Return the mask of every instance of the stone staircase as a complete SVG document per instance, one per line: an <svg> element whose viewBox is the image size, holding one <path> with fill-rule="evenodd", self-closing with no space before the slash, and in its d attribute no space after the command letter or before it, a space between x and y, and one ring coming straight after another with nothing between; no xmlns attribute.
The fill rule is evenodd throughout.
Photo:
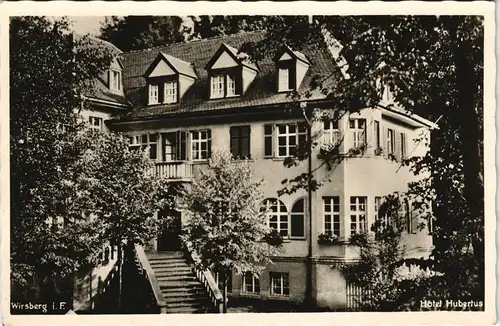
<svg viewBox="0 0 500 326"><path fill-rule="evenodd" d="M195 313L215 313L215 308L204 288L203 284L197 278L195 272L188 263L182 252L159 252L157 253L149 253L147 254L150 265L153 270L165 301L167 304L167 313L182 313L186 314Z"/></svg>

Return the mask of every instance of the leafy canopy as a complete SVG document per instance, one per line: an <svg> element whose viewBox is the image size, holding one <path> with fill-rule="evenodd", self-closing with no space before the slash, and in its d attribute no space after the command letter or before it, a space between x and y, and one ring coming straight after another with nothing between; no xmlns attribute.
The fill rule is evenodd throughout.
<svg viewBox="0 0 500 326"><path fill-rule="evenodd" d="M258 205L262 199L262 189L263 181L255 181L249 162L232 161L230 152L217 150L209 161L208 170L202 171L199 178L193 182L192 188L183 200L189 215L189 220L185 227L184 240L197 255L198 259L197 263L202 267L224 272L234 270L239 273L248 272L259 274L271 261L271 256L275 255L280 251L263 240L271 231L267 224L267 212L259 210Z"/></svg>

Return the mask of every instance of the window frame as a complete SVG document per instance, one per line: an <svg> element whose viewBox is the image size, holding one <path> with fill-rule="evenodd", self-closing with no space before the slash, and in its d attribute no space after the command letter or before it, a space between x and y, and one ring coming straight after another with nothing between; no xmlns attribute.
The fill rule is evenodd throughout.
<svg viewBox="0 0 500 326"><path fill-rule="evenodd" d="M354 118L350 117L348 122L349 124L349 130L352 136L352 145L354 149L359 148L361 148L367 144L367 119L365 118ZM360 121L363 121L364 124L363 129L359 127ZM354 127L351 126L351 122L354 122ZM362 138L362 140L359 139Z"/></svg>
<svg viewBox="0 0 500 326"><path fill-rule="evenodd" d="M324 196L323 199L323 232L325 233L329 231L336 235L340 238L342 231L341 206L340 196ZM327 223L327 216L330 216L331 220L329 223L330 227L328 230ZM338 226L338 233L335 232L335 227L336 223ZM326 208L327 204L331 207L329 212ZM338 211L335 211L335 206L338 206ZM335 198L338 201L335 204ZM326 202L328 199L329 203Z"/></svg>
<svg viewBox="0 0 500 326"><path fill-rule="evenodd" d="M291 123L281 123L275 124L274 130L275 144L275 149L274 156L277 158L284 158L296 155L298 147L301 141L301 136L305 142L307 139L307 130L303 124L299 122L293 122ZM280 137L284 137L286 141L286 145L280 145ZM280 155L280 147L284 147L286 151L285 155ZM283 134L280 134L280 127L285 127L287 131ZM295 138L295 145L290 145L290 139L294 136ZM295 129L294 133L289 130L292 125ZM294 146L293 149L294 153L292 155L292 146ZM303 128L303 131L300 129Z"/></svg>
<svg viewBox="0 0 500 326"><path fill-rule="evenodd" d="M368 201L366 196L349 196L349 235L351 236L356 233L358 234L368 231L367 218L367 205ZM360 209L362 205L364 205L364 209ZM353 231L353 223L355 227ZM355 221L352 220L354 216ZM352 202L354 198L354 203ZM353 206L355 207L353 210Z"/></svg>
<svg viewBox="0 0 500 326"><path fill-rule="evenodd" d="M192 161L205 161L209 159L211 155L211 129L199 129L195 130L189 130L190 144L190 152ZM206 143L206 156L204 159L202 156L203 153L202 144ZM200 153L200 158L195 158L195 153ZM204 131L206 135L206 139L202 139L202 135ZM195 133L198 133L199 137L195 139L194 136ZM198 150L195 150L195 144L199 144Z"/></svg>
<svg viewBox="0 0 500 326"><path fill-rule="evenodd" d="M290 297L290 280L289 273L287 272L271 272L269 273L270 281L270 296L285 297ZM280 293L276 293L275 290L275 283L278 278L279 278L279 283Z"/></svg>
<svg viewBox="0 0 500 326"><path fill-rule="evenodd" d="M389 128L387 128L387 154L390 154L395 155L396 151L396 140L395 142L396 133L395 129Z"/></svg>
<svg viewBox="0 0 500 326"><path fill-rule="evenodd" d="M290 67L278 67L278 92L288 92L292 90L291 86L290 85ZM285 86L286 84L286 88L281 86ZM287 72L286 73L286 74L283 73Z"/></svg>
<svg viewBox="0 0 500 326"><path fill-rule="evenodd" d="M261 210L265 207L267 214L267 219L266 219L268 227L275 229L279 233L282 238L290 238L290 215L285 204L280 200L276 198L267 198L260 204ZM286 222L286 234L284 235L280 232L283 231L281 224ZM272 205L272 201L276 201L276 213L271 210ZM276 216L276 221L272 222L270 218ZM271 224L276 224L276 228L272 228ZM284 207L285 211L281 211L282 207ZM285 216L286 220L281 218Z"/></svg>
<svg viewBox="0 0 500 326"><path fill-rule="evenodd" d="M133 150L138 149L142 151L149 147L149 151L148 156L151 161L159 161L160 159L158 154L158 150L159 146L158 147L159 139L158 134L154 133L147 133L143 134L139 134L128 136L130 141L129 142L129 149ZM151 140L153 136L156 140ZM151 153L154 153L154 157L152 157ZM146 141L144 141L144 137L146 137Z"/></svg>
<svg viewBox="0 0 500 326"><path fill-rule="evenodd" d="M103 131L103 127L104 121L102 117L91 116L90 115L88 120L89 127L92 131L93 132ZM97 120L98 124L94 124Z"/></svg>
<svg viewBox="0 0 500 326"><path fill-rule="evenodd" d="M261 291L260 280L260 278L256 276L252 273L251 272L247 272L242 275L242 285L241 292L248 295L260 295ZM251 290L253 291L248 291L247 286L247 277L249 277L252 283L251 286ZM258 291L255 290L258 289Z"/></svg>
<svg viewBox="0 0 500 326"><path fill-rule="evenodd" d="M163 83L163 102L164 104L168 104L177 103L178 101L178 85L179 83L175 80L168 80ZM171 91L171 93L167 95L167 91ZM166 85L170 86L172 87L166 87L168 86Z"/></svg>
<svg viewBox="0 0 500 326"><path fill-rule="evenodd" d="M323 121L323 143L328 145L332 144L336 145L340 144L341 133L340 132L340 120L336 120L331 119ZM334 123L336 123L336 128L334 128Z"/></svg>
<svg viewBox="0 0 500 326"><path fill-rule="evenodd" d="M153 105L160 104L160 97L159 99L160 91L160 85L157 83L149 83L148 86L148 105ZM156 97L153 97L152 95L155 88L156 90Z"/></svg>
<svg viewBox="0 0 500 326"><path fill-rule="evenodd" d="M118 91L118 92L122 91L122 74L121 70L115 69L110 69L110 90L114 91Z"/></svg>

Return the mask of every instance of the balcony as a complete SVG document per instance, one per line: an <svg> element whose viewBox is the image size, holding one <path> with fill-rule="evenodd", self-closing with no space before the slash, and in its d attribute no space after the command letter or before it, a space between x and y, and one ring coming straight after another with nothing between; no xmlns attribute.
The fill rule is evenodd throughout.
<svg viewBox="0 0 500 326"><path fill-rule="evenodd" d="M155 162L154 172L156 175L161 176L169 180L176 181L191 181L193 173L192 165L188 162L184 161L169 161L165 162Z"/></svg>

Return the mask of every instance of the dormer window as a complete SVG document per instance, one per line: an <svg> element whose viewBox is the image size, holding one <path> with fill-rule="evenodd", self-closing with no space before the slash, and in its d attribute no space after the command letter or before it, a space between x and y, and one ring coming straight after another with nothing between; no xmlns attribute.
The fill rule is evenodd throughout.
<svg viewBox="0 0 500 326"><path fill-rule="evenodd" d="M116 91L121 91L122 87L121 86L122 82L121 81L121 71L117 70L111 70L110 73L111 80L110 83L110 89Z"/></svg>
<svg viewBox="0 0 500 326"><path fill-rule="evenodd" d="M211 81L211 98L220 98L224 97L224 75L215 75L217 76L212 76Z"/></svg>
<svg viewBox="0 0 500 326"><path fill-rule="evenodd" d="M176 103L177 101L177 82L175 81L169 81L165 83L164 88L164 103Z"/></svg>
<svg viewBox="0 0 500 326"><path fill-rule="evenodd" d="M227 96L235 96L236 94L236 79L234 75L226 75L227 81Z"/></svg>
<svg viewBox="0 0 500 326"><path fill-rule="evenodd" d="M278 91L280 92L284 91L288 91L291 89L290 84L290 73L289 68L279 68L278 73Z"/></svg>
<svg viewBox="0 0 500 326"><path fill-rule="evenodd" d="M205 67L209 77L209 95L211 99L215 99L238 96L243 94L255 77L257 73L257 67L246 54L226 44L222 44L221 46L209 61Z"/></svg>
<svg viewBox="0 0 500 326"><path fill-rule="evenodd" d="M148 105L163 104L170 104L179 102L180 100L197 79L197 75L192 64L162 52L159 52L157 56L144 75L146 79L148 87Z"/></svg>
<svg viewBox="0 0 500 326"><path fill-rule="evenodd" d="M158 104L159 102L159 85L157 84L150 84L149 87L149 99L148 103L151 104Z"/></svg>
<svg viewBox="0 0 500 326"><path fill-rule="evenodd" d="M310 63L303 53L293 50L287 46L284 46L281 51L278 52L275 58L276 65L277 91L280 92L287 92L293 90L298 90L302 81L305 76L310 65Z"/></svg>

